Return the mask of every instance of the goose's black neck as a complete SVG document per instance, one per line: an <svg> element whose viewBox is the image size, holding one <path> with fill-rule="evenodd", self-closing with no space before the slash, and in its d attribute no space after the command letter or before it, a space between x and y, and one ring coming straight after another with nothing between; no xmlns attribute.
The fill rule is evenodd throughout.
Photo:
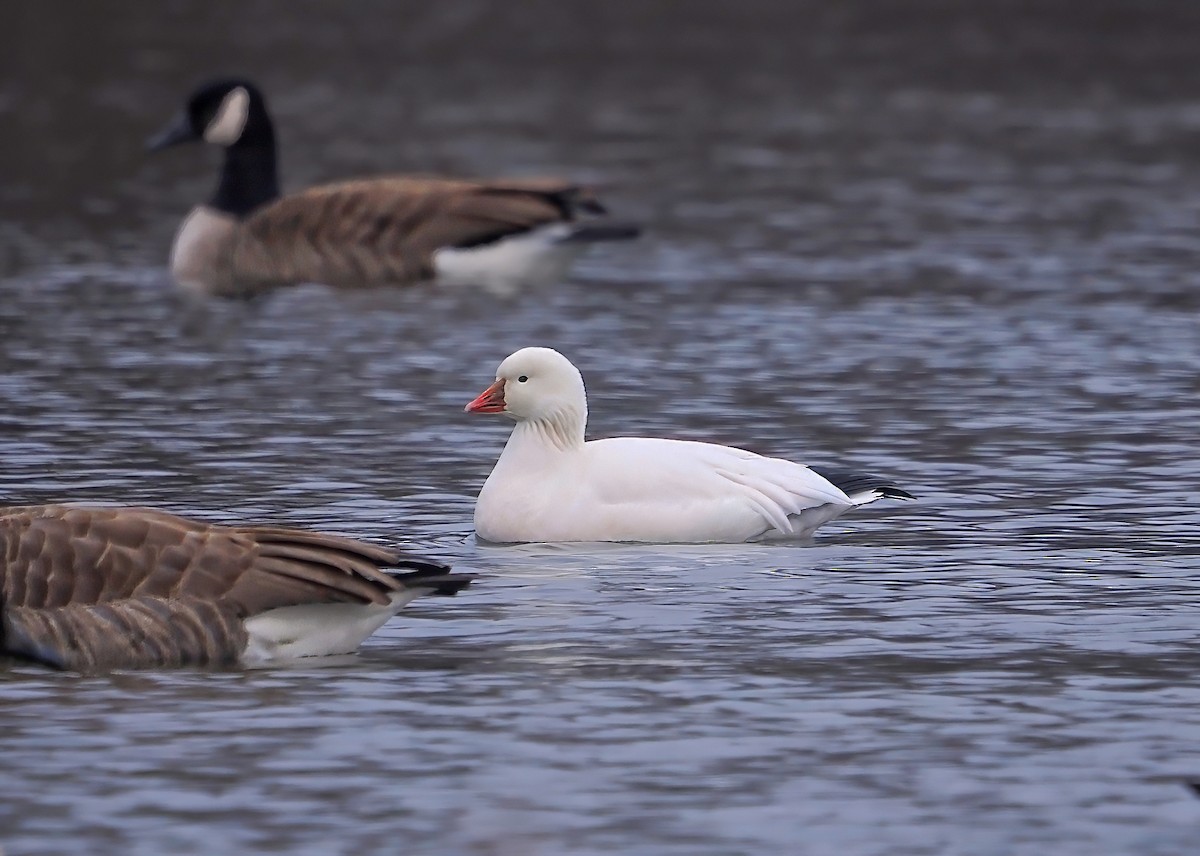
<svg viewBox="0 0 1200 856"><path fill-rule="evenodd" d="M243 138L226 149L218 186L211 203L217 210L242 218L257 208L279 197L279 186L274 135L268 128L265 133L259 132L251 139Z"/></svg>

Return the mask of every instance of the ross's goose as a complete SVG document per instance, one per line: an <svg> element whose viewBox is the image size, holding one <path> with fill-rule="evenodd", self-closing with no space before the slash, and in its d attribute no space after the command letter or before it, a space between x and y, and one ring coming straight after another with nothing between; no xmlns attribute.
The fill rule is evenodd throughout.
<svg viewBox="0 0 1200 856"><path fill-rule="evenodd" d="M737 542L768 538L807 538L818 527L852 508L881 498L912 499L910 494L879 478L857 475L828 478L803 465L716 444L666 439L619 438L585 441L587 403L582 375L567 358L550 348L535 347L519 350L500 363L495 382L464 408L471 413L504 413L517 423L497 463L480 492L473 517L478 538L492 542L614 541L676 543Z"/></svg>
<svg viewBox="0 0 1200 856"><path fill-rule="evenodd" d="M349 653L409 602L423 594L454 594L470 582L470 575L451 574L445 565L351 539L309 531L264 526L217 526L150 509L48 505L0 508L0 652L84 673L117 668L204 666L254 666L302 657Z"/></svg>
<svg viewBox="0 0 1200 856"><path fill-rule="evenodd" d="M194 208L175 235L170 264L174 279L182 288L208 295L247 296L280 286L313 281L343 288L407 284L427 279L506 290L560 280L580 253L592 243L636 238L638 227L605 218L606 210L588 188L560 179L476 181L414 176L378 176L319 186L284 196L279 192L275 133L262 92L247 80L219 80L198 88L190 97L182 113L148 144L154 150L192 141L204 141L225 151L218 189L210 201Z"/></svg>

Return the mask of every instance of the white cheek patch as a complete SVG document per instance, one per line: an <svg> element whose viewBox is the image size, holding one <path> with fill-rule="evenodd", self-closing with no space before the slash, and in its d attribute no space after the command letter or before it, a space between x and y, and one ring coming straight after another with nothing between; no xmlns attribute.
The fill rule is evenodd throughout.
<svg viewBox="0 0 1200 856"><path fill-rule="evenodd" d="M239 139L244 129L248 115L250 100L249 92L243 87L237 87L226 95L214 117L207 126L203 134L204 140L209 143L226 146L231 145Z"/></svg>

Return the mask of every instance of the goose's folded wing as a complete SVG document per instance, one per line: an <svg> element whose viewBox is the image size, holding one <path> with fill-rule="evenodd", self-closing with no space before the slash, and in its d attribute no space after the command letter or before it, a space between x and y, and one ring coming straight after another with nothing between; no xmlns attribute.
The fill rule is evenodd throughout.
<svg viewBox="0 0 1200 856"><path fill-rule="evenodd" d="M402 562L397 552L343 537L274 527L226 527L190 520L151 509L59 506L41 506L0 511L0 548L4 553L2 598L5 607L51 608L65 605L109 602L135 596L174 598L189 596L210 600L229 597L248 614L280 606L312 602L386 602L388 593L400 585L381 569Z"/></svg>
<svg viewBox="0 0 1200 856"><path fill-rule="evenodd" d="M736 448L699 442L642 438L616 438L589 443L599 454L594 472L600 498L607 502L631 502L653 507L694 505L725 509L731 501L744 502L756 512L768 526L785 533L792 531L789 517L829 503L850 505L847 495L823 477L803 465L781 459L769 458Z"/></svg>
<svg viewBox="0 0 1200 856"><path fill-rule="evenodd" d="M432 276L432 254L444 247L473 247L548 224L571 220L577 210L604 211L586 189L550 179L486 184L446 180L398 177L345 182L317 187L282 198L252 214L241 229L232 260L236 276L243 282L282 283L309 281L348 285L406 282Z"/></svg>
<svg viewBox="0 0 1200 856"><path fill-rule="evenodd" d="M2 597L4 607L52 608L73 604L90 604L113 601L136 595L178 597L186 593L213 599L224 595L253 562L254 545L235 532L148 509L59 506L54 505L3 509L0 513L0 547L4 552Z"/></svg>

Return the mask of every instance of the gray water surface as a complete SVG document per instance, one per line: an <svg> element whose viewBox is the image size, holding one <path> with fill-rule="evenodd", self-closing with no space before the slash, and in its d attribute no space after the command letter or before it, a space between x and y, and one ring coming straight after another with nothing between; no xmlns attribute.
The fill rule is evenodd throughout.
<svg viewBox="0 0 1200 856"><path fill-rule="evenodd" d="M72 853L769 854L1183 854L1200 844L1200 805L1178 783L1200 772L1197 598L1200 149L1200 11L1188 4L1019 4L759 2L287 4L250 1L89 12L59 3L23 4L0 38L6 171L0 190L0 500L144 503L202 517L318 527L426 551L482 578L458 599L417 602L347 661L252 673L138 673L86 678L15 665L0 673L0 844L8 856ZM276 109L286 186L395 169L473 175L568 174L597 184L616 213L650 224L644 241L592 253L567 284L511 298L434 287L352 294L305 286L255 304L187 305L171 292L164 261L175 224L215 180L213 154L191 149L148 158L139 148L198 79L234 69L262 81ZM814 545L484 547L471 536L472 500L500 450L509 425L461 412L510 351L535 343L560 348L583 369L591 397L591 435L651 434L718 441L807 462L888 475L921 500L873 504L822 528Z"/></svg>

